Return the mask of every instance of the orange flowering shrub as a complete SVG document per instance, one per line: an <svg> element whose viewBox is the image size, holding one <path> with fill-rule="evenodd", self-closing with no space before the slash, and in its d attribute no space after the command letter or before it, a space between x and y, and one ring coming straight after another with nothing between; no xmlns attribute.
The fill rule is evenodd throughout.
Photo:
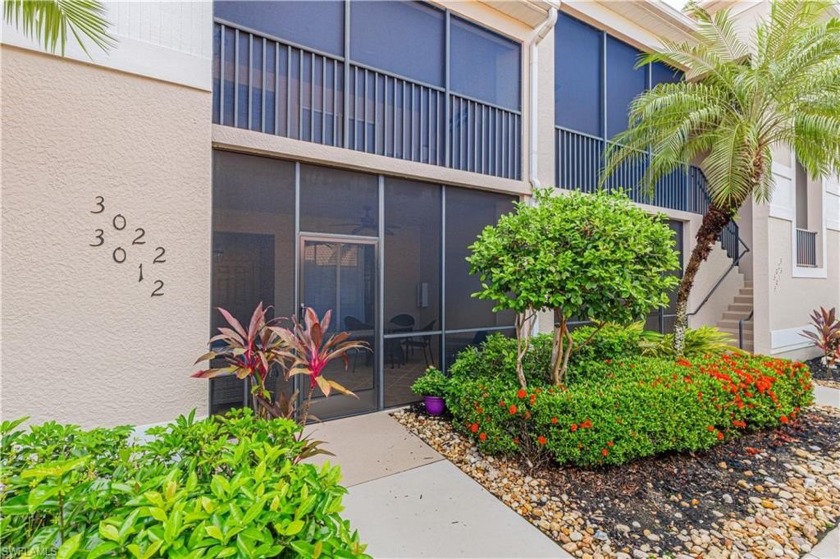
<svg viewBox="0 0 840 559"><path fill-rule="evenodd" d="M531 459L538 453L547 453L558 462L586 466L617 464L660 453L702 450L739 436L745 432L770 428L795 421L801 410L812 402L810 372L804 364L770 357L723 354L699 358L681 359L643 357L590 365L593 372L568 387L545 386L516 389L497 379L451 378L447 405L455 419L455 426L477 440L480 449L489 453L520 453Z"/></svg>

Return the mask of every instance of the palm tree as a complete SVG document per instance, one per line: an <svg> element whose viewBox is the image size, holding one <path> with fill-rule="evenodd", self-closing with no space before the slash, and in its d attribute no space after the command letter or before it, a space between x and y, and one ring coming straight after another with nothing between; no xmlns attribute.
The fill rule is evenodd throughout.
<svg viewBox="0 0 840 559"><path fill-rule="evenodd" d="M86 54L90 56L83 39L87 38L105 52L115 45L113 38L106 32L109 24L105 17L106 9L99 0L4 0L4 17L5 21L21 29L26 36L36 38L45 49L55 54L57 47L64 56L67 39L71 34Z"/></svg>
<svg viewBox="0 0 840 559"><path fill-rule="evenodd" d="M832 1L777 0L771 4L769 17L757 23L747 42L739 37L727 9L712 15L696 7L691 8L698 27L696 43L664 41L661 51L643 57L639 65L657 61L685 69L685 81L661 84L635 98L629 109L630 128L616 136L608 150L602 182L622 164L650 150L652 155L640 186L652 192L660 177L698 161L707 178L710 201L678 290L674 342L677 355L683 355L687 316L688 298L699 267L709 255L719 235L751 195L759 202L769 201L773 190L772 160L774 147L793 148L799 161L811 177L823 177L840 171L840 20L828 17Z"/></svg>

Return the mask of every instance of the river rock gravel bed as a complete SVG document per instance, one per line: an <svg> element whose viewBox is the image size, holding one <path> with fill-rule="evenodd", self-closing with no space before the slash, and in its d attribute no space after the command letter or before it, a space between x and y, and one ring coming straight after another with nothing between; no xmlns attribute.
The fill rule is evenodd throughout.
<svg viewBox="0 0 840 559"><path fill-rule="evenodd" d="M808 552L835 525L840 515L840 409L813 406L795 423L774 431L751 434L699 454L668 455L601 470L584 470L567 466L549 465L530 471L520 459L483 456L470 439L454 431L447 420L429 417L417 407L394 412L395 419L490 491L495 496L557 542L566 552L581 559L644 559L652 557L727 559L799 558Z"/></svg>

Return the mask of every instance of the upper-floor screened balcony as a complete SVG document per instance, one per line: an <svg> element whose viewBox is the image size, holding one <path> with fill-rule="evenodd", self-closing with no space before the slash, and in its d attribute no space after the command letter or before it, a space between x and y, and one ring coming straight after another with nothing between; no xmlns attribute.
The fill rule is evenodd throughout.
<svg viewBox="0 0 840 559"><path fill-rule="evenodd" d="M642 52L604 32L564 14L558 18L555 36L555 99L556 185L562 188L592 192L598 188L604 161L604 154L611 138L628 127L628 107L636 96L660 83L680 81L681 73L658 62L635 68ZM707 205L705 178L698 168L677 171L659 181L654 194L643 192L638 186L648 165L649 154L640 154L639 158L625 163L607 180L606 187L624 189L634 201L660 207L703 214Z"/></svg>
<svg viewBox="0 0 840 559"><path fill-rule="evenodd" d="M330 0L314 2L215 2L213 98L213 123L380 155L512 179L521 178L521 45L453 14L420 2L376 2L357 0Z"/></svg>

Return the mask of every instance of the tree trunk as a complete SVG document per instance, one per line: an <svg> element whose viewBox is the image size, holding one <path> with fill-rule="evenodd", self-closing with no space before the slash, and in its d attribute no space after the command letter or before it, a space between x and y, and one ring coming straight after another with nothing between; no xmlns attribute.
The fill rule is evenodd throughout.
<svg viewBox="0 0 840 559"><path fill-rule="evenodd" d="M679 285L676 308L676 318L674 334L674 349L677 356L682 358L685 348L685 337L688 319L688 299L701 263L707 259L713 248L715 243L737 209L732 207L722 208L712 204L704 215L696 237L696 243Z"/></svg>
<svg viewBox="0 0 840 559"><path fill-rule="evenodd" d="M551 367L553 384L560 386L565 369L564 369L567 359L567 350L570 348L565 348L564 344L567 334L567 319L559 310L555 310L555 320L560 323L554 327L554 335Z"/></svg>
<svg viewBox="0 0 840 559"><path fill-rule="evenodd" d="M527 311L516 314L517 355L516 364L516 375L522 389L527 389L527 383L524 371L524 358L530 346L531 329L533 324L533 317L535 317L535 313L529 316Z"/></svg>

